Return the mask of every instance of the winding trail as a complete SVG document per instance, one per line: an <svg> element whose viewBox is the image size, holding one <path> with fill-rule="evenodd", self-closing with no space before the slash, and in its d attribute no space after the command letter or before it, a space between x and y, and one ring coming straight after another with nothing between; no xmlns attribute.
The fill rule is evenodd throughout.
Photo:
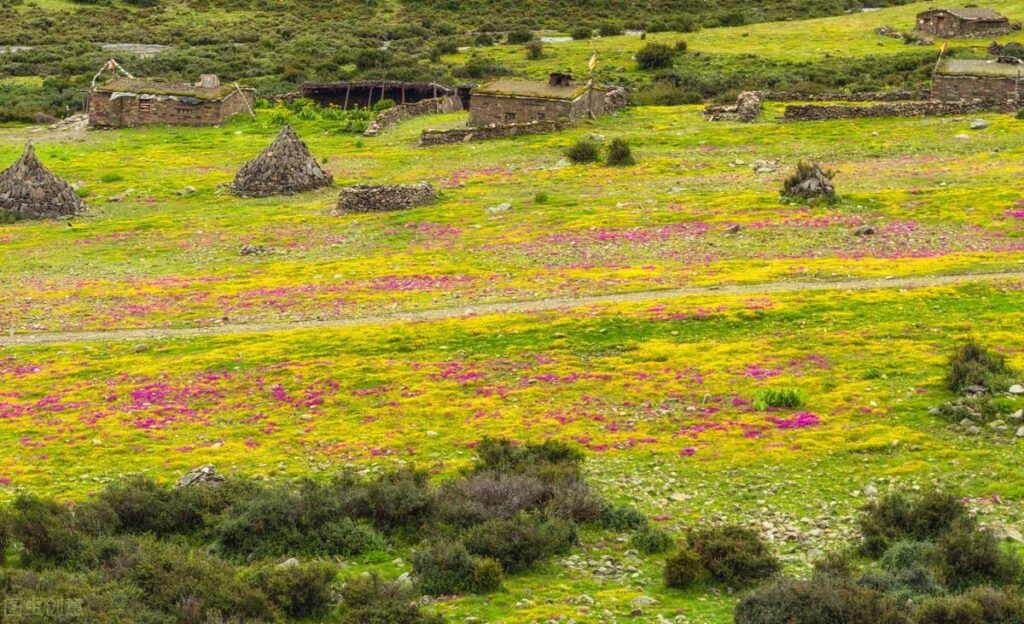
<svg viewBox="0 0 1024 624"><path fill-rule="evenodd" d="M481 315L510 314L577 308L603 304L652 301L693 296L720 295L752 295L806 291L902 289L1015 280L1024 281L1024 271L1007 272L954 274L948 275L810 282L784 281L742 285L711 286L639 291L572 298L548 298L532 300L490 303L342 319L284 322L260 322L174 328L148 328L3 334L0 338L0 348L7 347L84 342L129 341L280 332L309 329L329 329L393 323L433 321Z"/></svg>

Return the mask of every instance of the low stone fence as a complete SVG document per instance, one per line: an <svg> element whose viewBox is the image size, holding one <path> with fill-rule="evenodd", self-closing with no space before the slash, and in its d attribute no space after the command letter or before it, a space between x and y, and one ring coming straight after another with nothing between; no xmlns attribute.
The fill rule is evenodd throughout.
<svg viewBox="0 0 1024 624"><path fill-rule="evenodd" d="M838 93L804 93L777 91L759 92L762 100L780 102L819 102L823 101L844 102L883 102L906 101L926 101L931 97L929 91L894 91L872 92Z"/></svg>
<svg viewBox="0 0 1024 624"><path fill-rule="evenodd" d="M559 131L568 127L567 123L556 121L538 121L521 124L498 125L479 127L465 127L443 130L424 130L421 134L420 145L439 145L484 140L500 139L523 135L545 134Z"/></svg>
<svg viewBox="0 0 1024 624"><path fill-rule="evenodd" d="M757 92L741 92L738 96L736 106L725 106L713 105L706 108L703 115L710 121L737 121L747 123L753 122L760 115L762 108L762 101L761 94Z"/></svg>
<svg viewBox="0 0 1024 624"><path fill-rule="evenodd" d="M370 123L363 135L370 136L375 136L381 131L388 129L409 118L429 114L439 114L456 112L463 110L461 97L454 95L441 97L428 99L413 103L396 105L379 113Z"/></svg>
<svg viewBox="0 0 1024 624"><path fill-rule="evenodd" d="M342 189L339 195L336 207L336 212L343 213L360 213L392 211L409 209L435 200L438 196L436 191L430 183L424 182L410 185L356 185Z"/></svg>
<svg viewBox="0 0 1024 624"><path fill-rule="evenodd" d="M908 117L974 114L984 112L1008 112L1016 109L1011 103L1002 105L982 101L954 102L928 101L926 102L908 102L867 105L790 105L785 108L784 119L792 121L804 121L883 117Z"/></svg>

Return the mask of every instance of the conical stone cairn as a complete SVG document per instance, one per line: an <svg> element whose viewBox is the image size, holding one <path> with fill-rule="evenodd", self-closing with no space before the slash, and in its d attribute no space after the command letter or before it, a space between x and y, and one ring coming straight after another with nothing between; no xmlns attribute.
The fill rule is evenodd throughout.
<svg viewBox="0 0 1024 624"><path fill-rule="evenodd" d="M334 181L332 175L323 169L309 151L306 145L289 126L285 126L274 141L255 158L246 163L238 172L230 188L235 194L245 197L261 197L293 194L331 185Z"/></svg>
<svg viewBox="0 0 1024 624"><path fill-rule="evenodd" d="M0 173L0 223L21 220L53 219L75 215L83 211L84 205L81 199L67 182L49 171L37 158L33 145L29 143L24 153L12 166Z"/></svg>

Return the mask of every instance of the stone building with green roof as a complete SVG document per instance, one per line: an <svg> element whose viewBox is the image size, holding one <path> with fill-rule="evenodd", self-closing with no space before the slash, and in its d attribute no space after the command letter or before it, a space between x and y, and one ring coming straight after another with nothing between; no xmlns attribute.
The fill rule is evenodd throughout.
<svg viewBox="0 0 1024 624"><path fill-rule="evenodd" d="M231 85L222 85L216 76L204 75L197 84L149 81L130 78L117 78L93 87L90 92L87 108L90 126L114 128L164 124L170 125L203 126L219 125L232 116L252 109L255 90Z"/></svg>
<svg viewBox="0 0 1024 624"><path fill-rule="evenodd" d="M571 75L552 73L548 82L514 79L500 79L475 88L471 92L468 126L479 127L521 124L545 121L562 121L570 123L582 118L601 115L618 106L616 102L610 102L609 95L613 90L599 85L589 89L586 84L573 82Z"/></svg>

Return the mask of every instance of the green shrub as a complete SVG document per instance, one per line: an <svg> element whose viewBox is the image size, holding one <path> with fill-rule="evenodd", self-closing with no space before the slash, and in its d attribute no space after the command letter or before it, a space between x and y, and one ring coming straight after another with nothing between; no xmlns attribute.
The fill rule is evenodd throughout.
<svg viewBox="0 0 1024 624"><path fill-rule="evenodd" d="M911 620L893 598L884 593L860 585L850 579L818 575L809 580L799 580L786 577L781 577L760 586L745 595L737 604L734 615L734 624L911 624Z"/></svg>
<svg viewBox="0 0 1024 624"><path fill-rule="evenodd" d="M745 583L770 577L781 571L781 563L757 532L744 527L732 525L701 528L691 531L688 537L689 545L700 555L701 563L716 580L737 584Z"/></svg>
<svg viewBox="0 0 1024 624"><path fill-rule="evenodd" d="M672 66L675 53L669 46L658 43L648 43L636 53L636 61L639 70L654 70L666 68Z"/></svg>
<svg viewBox="0 0 1024 624"><path fill-rule="evenodd" d="M487 593L495 591L500 587L503 577L501 566L492 559L471 556L463 544L456 542L442 542L432 544L424 550L416 551L412 556L413 572L421 591L428 595L436 596L469 593Z"/></svg>
<svg viewBox="0 0 1024 624"><path fill-rule="evenodd" d="M628 95L631 105L636 106L674 106L686 104L699 104L703 102L704 98L699 91L687 86L676 85L668 81L657 81L652 84L630 91Z"/></svg>
<svg viewBox="0 0 1024 624"><path fill-rule="evenodd" d="M477 460L474 467L476 471L521 471L527 468L544 464L579 466L585 456L579 448L560 441L547 440L540 444L532 443L518 445L507 439L486 437L476 446Z"/></svg>
<svg viewBox="0 0 1024 624"><path fill-rule="evenodd" d="M474 45L478 47L488 47L494 45L494 40L493 36L487 33L480 33L475 36L474 41Z"/></svg>
<svg viewBox="0 0 1024 624"><path fill-rule="evenodd" d="M528 29L515 29L517 30L510 31L507 36L506 43L511 44L524 44L533 40L534 40L534 33Z"/></svg>
<svg viewBox="0 0 1024 624"><path fill-rule="evenodd" d="M675 52L678 54L682 54L686 53L688 49L688 45L687 41L683 40L677 40L674 45Z"/></svg>
<svg viewBox="0 0 1024 624"><path fill-rule="evenodd" d="M599 158L599 149L596 143L588 139L580 139L570 146L566 152L566 156L571 162L578 163L591 163L596 162Z"/></svg>
<svg viewBox="0 0 1024 624"><path fill-rule="evenodd" d="M6 555L11 543L10 524L10 520L6 511L0 508L0 568L6 563Z"/></svg>
<svg viewBox="0 0 1024 624"><path fill-rule="evenodd" d="M276 607L287 616L297 618L310 617L324 614L333 601L332 585L337 576L337 567L324 563L305 563L291 566L262 566L247 572L247 579L256 588Z"/></svg>
<svg viewBox="0 0 1024 624"><path fill-rule="evenodd" d="M603 37L623 35L624 29L620 23L614 22L602 22L598 28L599 35Z"/></svg>
<svg viewBox="0 0 1024 624"><path fill-rule="evenodd" d="M392 108L396 106L395 100L386 98L377 101L373 104L372 109L374 112L378 112Z"/></svg>
<svg viewBox="0 0 1024 624"><path fill-rule="evenodd" d="M81 537L73 528L73 518L68 508L52 500L39 498L33 495L20 495L12 505L11 532L14 539L22 545L24 562L34 565L62 565L72 562L79 556L82 545Z"/></svg>
<svg viewBox="0 0 1024 624"><path fill-rule="evenodd" d="M880 562L888 577L883 579L879 578L880 583L890 588L896 595L907 598L942 593L942 588L931 568L936 549L932 543L905 540L897 542L884 552Z"/></svg>
<svg viewBox="0 0 1024 624"><path fill-rule="evenodd" d="M1003 591L987 586L982 586L969 589L964 595L965 598L974 602L981 607L984 623L989 624L996 624L1009 623L1018 624L1024 621L1024 596L1018 590L1014 589Z"/></svg>
<svg viewBox="0 0 1024 624"><path fill-rule="evenodd" d="M470 528L463 534L462 541L468 551L472 554L493 559L500 563L505 573L514 574L525 570L538 561L554 555L567 552L577 541L575 524L563 520L542 518L538 516L522 514L508 520L491 520Z"/></svg>
<svg viewBox="0 0 1024 624"><path fill-rule="evenodd" d="M631 153L631 149L627 141L621 138L617 138L612 140L608 147L606 163L612 166L627 166L635 164L635 160Z"/></svg>
<svg viewBox="0 0 1024 624"><path fill-rule="evenodd" d="M917 624L985 624L984 615L980 605L962 596L942 596L933 598L922 604L918 611L916 618Z"/></svg>
<svg viewBox="0 0 1024 624"><path fill-rule="evenodd" d="M804 403L803 393L799 389L787 387L780 387L778 388L764 388L757 391L754 400L754 407L759 410L766 410L770 408L787 409L796 409L802 407Z"/></svg>
<svg viewBox="0 0 1024 624"><path fill-rule="evenodd" d="M383 581L376 572L349 578L341 591L344 606L341 618L341 624L445 624L442 616L424 613L416 603L417 596L413 590L412 586L395 581Z"/></svg>
<svg viewBox="0 0 1024 624"><path fill-rule="evenodd" d="M148 601L142 590L130 583L113 582L94 571L71 571L59 568L36 571L23 569L0 569L0 601L6 605L5 624L54 624L58 622L128 624L180 624L183 620L155 609ZM59 611L64 608L66 618L62 620ZM20 605L33 608L18 609Z"/></svg>
<svg viewBox="0 0 1024 624"><path fill-rule="evenodd" d="M705 572L700 560L700 555L687 545L682 545L679 550L667 559L663 571L663 579L666 587L677 589L686 589L693 585Z"/></svg>
<svg viewBox="0 0 1024 624"><path fill-rule="evenodd" d="M964 522L942 534L936 544L935 558L939 576L948 587L959 590L982 584L1007 585L1017 583L1021 580L1021 561L1017 556L1002 548L999 541L991 531L976 528Z"/></svg>
<svg viewBox="0 0 1024 624"><path fill-rule="evenodd" d="M452 73L453 77L462 78L481 79L502 76L512 73L508 68L491 58L474 54L460 67L453 68Z"/></svg>
<svg viewBox="0 0 1024 624"><path fill-rule="evenodd" d="M601 525L607 530L623 531L638 530L648 525L649 521L646 515L633 507L624 505L608 507L600 518Z"/></svg>
<svg viewBox="0 0 1024 624"><path fill-rule="evenodd" d="M416 529L428 522L432 512L431 508L433 495L428 484L429 474L422 470L404 469L385 473L367 485L365 494L369 509L366 517L374 522L376 526L388 530L403 528Z"/></svg>
<svg viewBox="0 0 1024 624"><path fill-rule="evenodd" d="M534 203L539 204L545 204L549 202L550 196L546 191L540 191L535 194L533 199Z"/></svg>
<svg viewBox="0 0 1024 624"><path fill-rule="evenodd" d="M1017 373L1013 368L1009 366L1004 355L989 350L971 337L956 350L950 358L945 383L951 391L959 393L969 386L982 386L990 392L1002 392L1013 383Z"/></svg>
<svg viewBox="0 0 1024 624"><path fill-rule="evenodd" d="M795 172L784 181L780 197L785 200L821 201L828 203L838 200L832 181L837 172L822 168L818 163L799 161Z"/></svg>
<svg viewBox="0 0 1024 624"><path fill-rule="evenodd" d="M450 524L467 526L494 519L508 519L521 512L539 510L550 497L550 488L537 476L493 471L477 473L467 477L444 482L438 489L435 504L438 518Z"/></svg>
<svg viewBox="0 0 1024 624"><path fill-rule="evenodd" d="M579 27L572 30L570 34L574 40L590 40L593 36L593 29L588 27Z"/></svg>
<svg viewBox="0 0 1024 624"><path fill-rule="evenodd" d="M105 183L110 183L119 181L123 180L123 176L117 173L107 173L102 175L99 179L100 182Z"/></svg>
<svg viewBox="0 0 1024 624"><path fill-rule="evenodd" d="M538 60L544 57L544 47L542 41L530 41L525 45L526 53L526 58L529 60Z"/></svg>
<svg viewBox="0 0 1024 624"><path fill-rule="evenodd" d="M879 556L895 542L907 539L921 541L932 540L966 517L966 509L960 500L954 495L937 491L927 492L912 500L901 493L888 494L868 504L863 510L858 522L863 539L862 547L868 554Z"/></svg>
<svg viewBox="0 0 1024 624"><path fill-rule="evenodd" d="M658 554L666 552L671 549L674 543L672 536L662 529L649 525L640 528L631 539L631 544L633 548L645 554Z"/></svg>

